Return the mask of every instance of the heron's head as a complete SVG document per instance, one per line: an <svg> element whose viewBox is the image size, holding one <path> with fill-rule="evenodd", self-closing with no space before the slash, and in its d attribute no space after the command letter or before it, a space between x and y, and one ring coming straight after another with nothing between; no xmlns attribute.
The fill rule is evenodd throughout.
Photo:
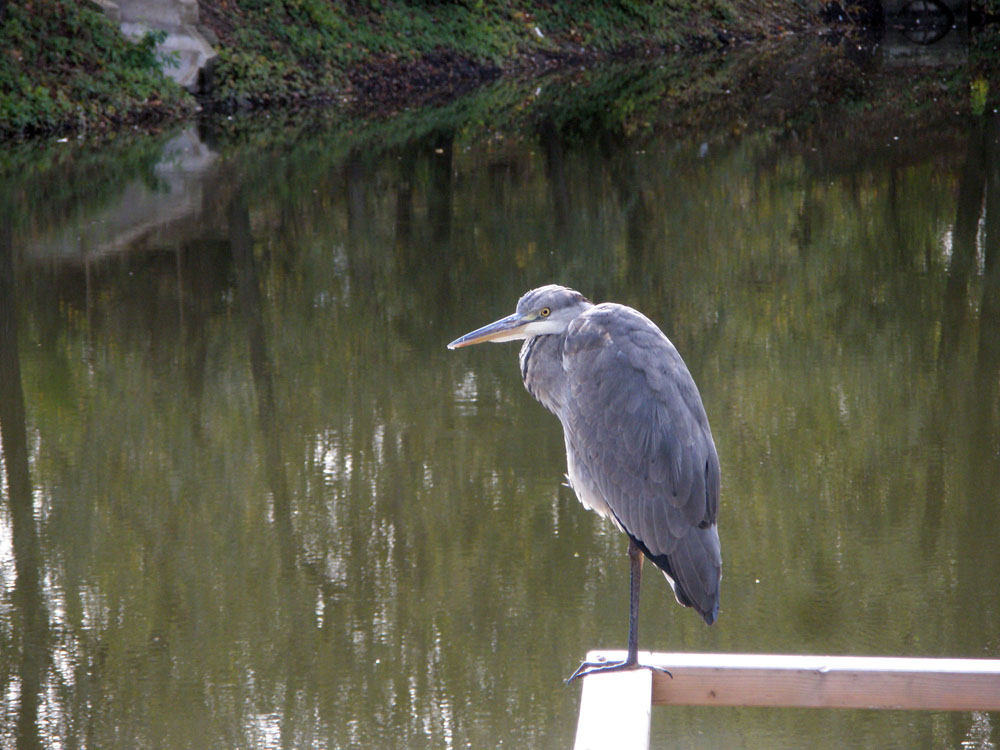
<svg viewBox="0 0 1000 750"><path fill-rule="evenodd" d="M523 295L518 302L515 313L471 332L448 344L449 350L487 341L502 342L525 339L535 336L563 333L573 319L592 306L584 296L575 290L556 285L548 285L531 290Z"/></svg>

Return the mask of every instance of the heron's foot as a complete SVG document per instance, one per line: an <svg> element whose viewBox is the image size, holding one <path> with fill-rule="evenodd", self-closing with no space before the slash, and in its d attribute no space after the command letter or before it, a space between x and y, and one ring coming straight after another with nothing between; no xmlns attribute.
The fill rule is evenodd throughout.
<svg viewBox="0 0 1000 750"><path fill-rule="evenodd" d="M672 678L672 674L668 670L654 666L640 664L636 658L615 662L590 662L584 661L566 681L567 685L576 679L596 674L608 673L641 669L650 669L667 675Z"/></svg>

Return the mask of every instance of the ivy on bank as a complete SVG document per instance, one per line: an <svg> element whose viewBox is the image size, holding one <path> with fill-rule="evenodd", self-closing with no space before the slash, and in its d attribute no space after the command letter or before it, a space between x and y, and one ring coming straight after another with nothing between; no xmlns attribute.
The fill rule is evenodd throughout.
<svg viewBox="0 0 1000 750"><path fill-rule="evenodd" d="M128 41L97 6L74 0L26 0L6 3L0 25L0 137L6 138L52 132L98 130L181 111L193 105L191 99L162 72L156 45L163 38L151 33L136 42Z"/></svg>

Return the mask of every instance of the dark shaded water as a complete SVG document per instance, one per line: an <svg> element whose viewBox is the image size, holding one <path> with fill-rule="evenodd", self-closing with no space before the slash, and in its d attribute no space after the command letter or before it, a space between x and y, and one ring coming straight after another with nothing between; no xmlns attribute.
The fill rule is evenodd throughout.
<svg viewBox="0 0 1000 750"><path fill-rule="evenodd" d="M625 647L627 579L624 537L581 507L565 486L562 430L522 389L513 345L447 352L448 340L510 311L523 290L552 281L635 306L659 323L682 352L701 389L722 460L723 602L714 627L676 606L661 576L644 581L641 646L669 650L995 657L1000 653L1000 562L995 533L1000 513L1000 124L994 116L897 131L826 123L802 129L673 128L656 101L565 94L613 84L583 77L567 88L501 87L432 112L405 114L390 122L270 128L238 123L111 146L95 157L66 143L7 156L0 249L0 408L4 477L0 540L0 728L4 747L567 747L573 740L579 689L561 684L588 649ZM986 714L664 708L654 710L654 743L702 747L992 747L994 716ZM500 128L496 113L524 110L526 116ZM648 84L617 74L616 85L648 92Z"/></svg>

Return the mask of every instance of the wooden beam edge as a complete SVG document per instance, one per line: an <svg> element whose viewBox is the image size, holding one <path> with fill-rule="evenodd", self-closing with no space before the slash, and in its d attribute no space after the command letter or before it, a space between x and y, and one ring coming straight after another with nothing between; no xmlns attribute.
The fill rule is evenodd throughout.
<svg viewBox="0 0 1000 750"><path fill-rule="evenodd" d="M657 705L690 705L851 708L955 711L1000 710L1000 660L968 659L746 654L644 653L640 654L640 663L671 672L672 677L661 671L652 671L652 704ZM623 659L624 651L595 651L588 654L588 660Z"/></svg>

